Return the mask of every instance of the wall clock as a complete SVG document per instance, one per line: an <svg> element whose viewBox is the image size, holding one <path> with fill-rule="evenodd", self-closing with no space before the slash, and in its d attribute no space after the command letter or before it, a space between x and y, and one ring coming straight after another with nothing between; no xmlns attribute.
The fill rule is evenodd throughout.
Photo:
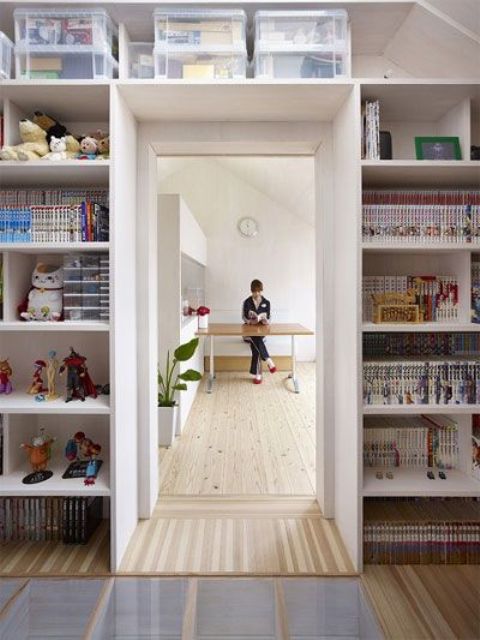
<svg viewBox="0 0 480 640"><path fill-rule="evenodd" d="M242 217L238 222L238 229L241 235L246 238L252 238L258 234L258 223L254 218L250 217Z"/></svg>

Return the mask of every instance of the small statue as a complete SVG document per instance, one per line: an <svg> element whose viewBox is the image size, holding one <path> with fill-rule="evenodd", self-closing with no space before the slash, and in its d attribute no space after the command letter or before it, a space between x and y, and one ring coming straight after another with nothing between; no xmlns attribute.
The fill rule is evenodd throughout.
<svg viewBox="0 0 480 640"><path fill-rule="evenodd" d="M98 444L92 444L90 448L90 458L87 465L86 469L86 473L84 483L87 486L95 484L95 482L101 463L97 458L101 451L101 446Z"/></svg>
<svg viewBox="0 0 480 640"><path fill-rule="evenodd" d="M45 433L42 427L39 435L32 437L30 444L23 443L19 446L27 450L27 454L33 473L27 475L22 481L25 484L34 484L46 480L52 476L53 472L47 469L48 463L51 457L51 447L55 439Z"/></svg>
<svg viewBox="0 0 480 640"><path fill-rule="evenodd" d="M36 360L34 364L34 368L33 379L30 387L27 392L27 393L31 395L35 395L40 394L46 391L43 381L42 376L42 372L46 365L45 361L41 360Z"/></svg>
<svg viewBox="0 0 480 640"><path fill-rule="evenodd" d="M89 437L88 439L83 431L77 431L74 435L67 443L65 450L65 455L70 464L62 478L83 477L85 485L93 485L103 461L97 459L101 451L101 445L94 443Z"/></svg>
<svg viewBox="0 0 480 640"><path fill-rule="evenodd" d="M51 401L56 399L59 397L56 391L56 384L55 380L57 371L59 367L59 362L56 358L56 351L51 350L48 355L47 363L46 367L47 379L47 394L46 399Z"/></svg>
<svg viewBox="0 0 480 640"><path fill-rule="evenodd" d="M97 397L97 391L95 386L89 375L86 365L86 357L79 354L70 346L70 354L64 358L63 363L59 370L60 376L67 370L67 385L66 383L67 396L65 402L70 402L73 398L78 398L83 402L87 396Z"/></svg>
<svg viewBox="0 0 480 640"><path fill-rule="evenodd" d="M12 369L9 363L8 358L0 361L0 394L4 393L8 395L13 391L12 383L10 379L13 373Z"/></svg>

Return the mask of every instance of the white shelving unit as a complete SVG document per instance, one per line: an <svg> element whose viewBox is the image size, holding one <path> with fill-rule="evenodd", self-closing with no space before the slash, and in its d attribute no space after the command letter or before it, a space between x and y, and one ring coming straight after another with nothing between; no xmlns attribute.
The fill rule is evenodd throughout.
<svg viewBox="0 0 480 640"><path fill-rule="evenodd" d="M378 246L361 244L361 188L479 187L480 163L467 160L469 144L480 144L480 101L475 44L454 22L413 2L362 0L344 3L352 21L353 78L349 80L202 82L130 80L124 76L125 61L120 60L121 78L110 82L45 80L32 82L11 79L0 83L6 142L16 142L18 120L37 108L58 117L71 129L80 133L101 128L111 131L111 161L0 163L0 187L41 186L102 186L110 188L111 241L107 246L0 246L0 252L22 281L36 255L59 257L66 251L109 250L111 274L111 319L108 325L20 327L14 315L16 301L6 291L6 319L0 326L0 345L8 344L10 357L25 361L17 393L29 381L32 345L47 350L55 339L64 348L72 340L87 356L94 378L110 380L111 396L95 402L50 403L49 409L65 419L62 435L68 436L78 417L103 420L100 435L108 445L108 464L101 473L110 496L111 568L117 569L139 517L149 518L157 499L158 463L156 442L157 294L156 255L157 229L156 156L172 154L310 154L316 160L318 321L317 430L318 451L317 468L318 499L326 516L335 518L355 567L362 568L362 513L363 487L362 446L363 416L375 413L418 412L418 407L361 407L362 333L378 329L362 325L360 310L362 269L377 260L406 267L412 253L419 269L426 265L461 265L463 308L459 331L478 331L468 321L469 259L476 246ZM365 96L381 100L382 127L393 131L394 161L361 161L360 156L360 105ZM108 1L103 5L120 27L120 55L129 41L152 41L154 2ZM446 131L461 138L464 160L456 162L422 162L414 160L412 137ZM0 411L12 419L35 414L50 421L46 406L26 406L15 392L8 400L0 397ZM29 5L16 0L5 0L0 16L0 28L12 37L14 8ZM282 1L255 2L226 0L223 4L246 8L250 21L255 9L285 7ZM404 328L410 331L457 330L457 325L420 326ZM473 486L462 478L455 485L456 495L470 495ZM480 407L454 407L454 413L470 415ZM422 408L422 413L437 413L437 407ZM307 0L301 7L317 7L318 3ZM387 69L394 70L391 79L382 78ZM325 0L324 5L338 6L337 0ZM445 51L446 37L455 47ZM443 405L438 412L451 413Z"/></svg>
<svg viewBox="0 0 480 640"><path fill-rule="evenodd" d="M435 479L431 480L426 476L426 470L394 468L394 478L390 480L385 477L385 469L379 469L384 472L383 480L376 479L376 468L367 468L364 474L363 497L370 497L418 497L427 496L432 497L437 496L442 497L478 497L478 482L466 473L456 470L446 470L446 480L439 479L437 470L435 472Z"/></svg>

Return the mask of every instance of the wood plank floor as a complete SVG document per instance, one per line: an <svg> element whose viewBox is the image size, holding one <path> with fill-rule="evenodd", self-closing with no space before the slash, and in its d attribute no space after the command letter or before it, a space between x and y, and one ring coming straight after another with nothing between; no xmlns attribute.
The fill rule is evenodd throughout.
<svg viewBox="0 0 480 640"><path fill-rule="evenodd" d="M397 640L441 640L445 639L478 640L480 636L480 566L451 566L432 565L428 566L407 565L398 567L375 566L367 566L362 577L362 582L370 599L386 637Z"/></svg>
<svg viewBox="0 0 480 640"><path fill-rule="evenodd" d="M70 545L54 542L29 542L25 541L4 543L0 545L0 576L83 576L105 575L109 574L109 531L108 524L105 520L98 528L87 545Z"/></svg>
<svg viewBox="0 0 480 640"><path fill-rule="evenodd" d="M238 497L229 499L217 498L161 498L152 519L140 522L125 554L119 573L159 575L353 575L353 569L335 525L333 521L323 518L314 499L310 498L244 499Z"/></svg>
<svg viewBox="0 0 480 640"><path fill-rule="evenodd" d="M265 374L263 385L253 385L249 373L235 372L218 372L212 395L205 393L204 383L201 385L183 433L169 450L160 449L160 495L314 495L315 489L315 363L299 363L298 370L302 393L296 395L285 373Z"/></svg>

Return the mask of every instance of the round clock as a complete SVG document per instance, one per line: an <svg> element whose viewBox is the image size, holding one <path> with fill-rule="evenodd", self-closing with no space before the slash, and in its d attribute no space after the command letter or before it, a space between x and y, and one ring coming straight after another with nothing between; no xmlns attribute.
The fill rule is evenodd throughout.
<svg viewBox="0 0 480 640"><path fill-rule="evenodd" d="M242 236L246 238L251 238L257 235L258 231L258 226L257 222L254 218L250 217L242 217L238 222L238 229Z"/></svg>

